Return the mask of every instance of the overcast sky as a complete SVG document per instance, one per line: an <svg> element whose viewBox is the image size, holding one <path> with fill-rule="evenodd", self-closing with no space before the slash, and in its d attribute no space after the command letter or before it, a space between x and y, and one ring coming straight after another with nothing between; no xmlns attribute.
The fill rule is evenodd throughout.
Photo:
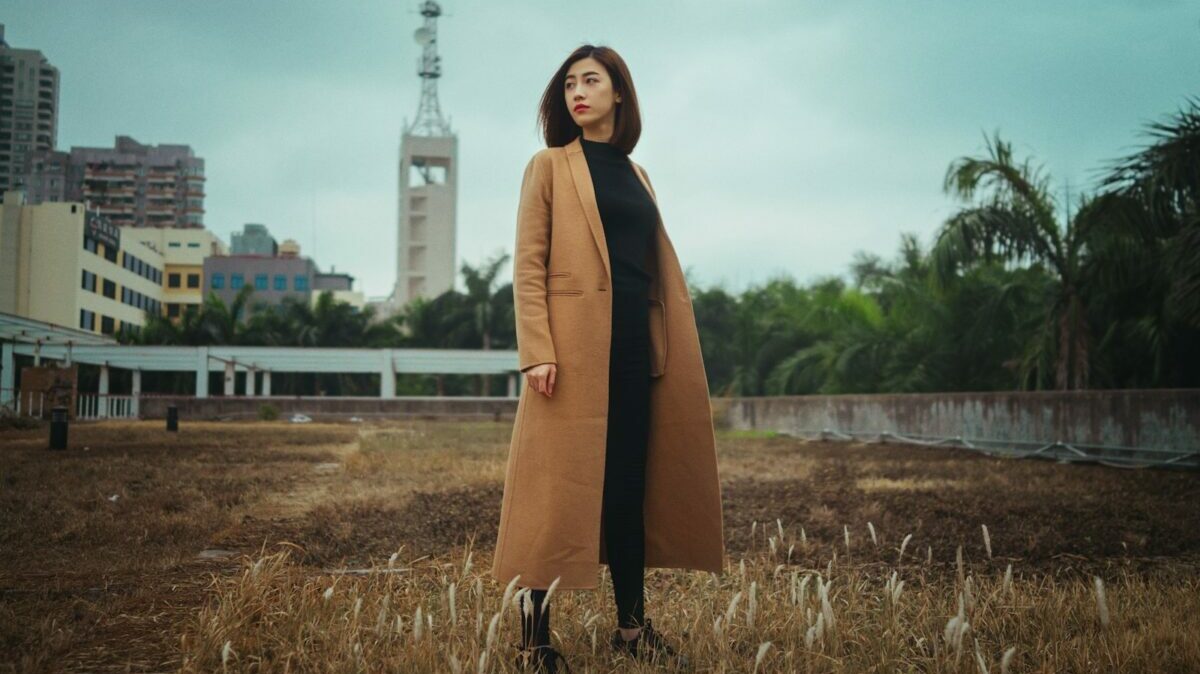
<svg viewBox="0 0 1200 674"><path fill-rule="evenodd" d="M1058 192L1087 190L1107 162L1143 146L1145 124L1164 118L1200 92L1200 2L1193 0L904 0L680 2L609 0L605 2L445 0L439 25L441 105L459 139L458 262L476 264L513 246L518 188L523 166L541 145L534 122L538 97L560 61L585 41L615 47L630 65L643 112L643 136L633 156L652 176L666 227L684 266L701 285L721 283L734 292L782 273L802 281L845 272L858 249L892 258L902 232L915 232L925 244L956 205L940 188L947 164L959 156L984 152L983 134L999 130L1021 159L1030 155L1053 176ZM226 240L246 222L264 222L278 239L295 238L322 268L350 272L369 297L388 294L394 277L400 128L415 116L420 90L413 33L421 21L416 2L305 0L0 0L0 18L11 46L41 49L61 71L59 148L112 145L117 134L146 143L187 143L207 162L206 226Z"/></svg>

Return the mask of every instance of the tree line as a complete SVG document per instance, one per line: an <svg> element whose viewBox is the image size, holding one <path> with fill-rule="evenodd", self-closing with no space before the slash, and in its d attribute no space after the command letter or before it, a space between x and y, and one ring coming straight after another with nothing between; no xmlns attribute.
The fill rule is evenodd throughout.
<svg viewBox="0 0 1200 674"><path fill-rule="evenodd" d="M1189 99L1183 108L1144 129L1151 141L1141 150L1106 164L1094 190L1060 202L1049 176L1029 158L1019 159L998 132L985 139L985 152L951 161L941 186L958 209L938 227L928 247L913 233L903 233L894 259L858 252L845 275L800 283L785 274L739 293L689 282L711 391L716 395L756 395L1117 388L1196 387L1200 379L1200 99ZM466 291L450 290L435 298L415 300L396 315L379 321L371 307L361 311L324 293L313 303L292 299L245 315L254 290L246 286L228 307L214 293L175 320L152 314L138 333L117 335L125 343L202 345L225 344L342 347L515 349L512 285L499 282L510 256L501 254L477 267L462 265ZM503 394L506 382L485 377L402 375L398 394ZM373 395L379 384L367 375L307 375L273 380L275 392Z"/></svg>

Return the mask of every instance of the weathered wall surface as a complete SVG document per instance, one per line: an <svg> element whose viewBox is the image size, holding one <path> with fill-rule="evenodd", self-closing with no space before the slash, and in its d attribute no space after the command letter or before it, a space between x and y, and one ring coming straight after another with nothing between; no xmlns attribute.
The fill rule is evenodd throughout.
<svg viewBox="0 0 1200 674"><path fill-rule="evenodd" d="M714 399L714 405L733 428L767 430L806 435L828 429L845 432L882 432L937 437L957 437L1032 443L1065 443L1192 451L1200 447L1200 389L1168 390L1120 390L1069 392L1008 392L866 395L754 397Z"/></svg>

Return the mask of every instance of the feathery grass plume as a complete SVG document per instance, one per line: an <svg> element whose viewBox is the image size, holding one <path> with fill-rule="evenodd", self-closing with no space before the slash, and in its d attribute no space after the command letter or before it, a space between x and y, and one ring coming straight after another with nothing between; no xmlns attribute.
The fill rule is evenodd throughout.
<svg viewBox="0 0 1200 674"><path fill-rule="evenodd" d="M897 605L901 594L905 581L901 580L897 581L897 572L893 571L886 585L888 596L893 606Z"/></svg>
<svg viewBox="0 0 1200 674"><path fill-rule="evenodd" d="M413 633L413 639L414 643L418 643L421 637L424 625L422 618L422 607L418 606L414 612Z"/></svg>
<svg viewBox="0 0 1200 674"><path fill-rule="evenodd" d="M251 569L250 574L251 578L257 577L266 559L265 557L257 560Z"/></svg>
<svg viewBox="0 0 1200 674"><path fill-rule="evenodd" d="M876 532L872 522L868 521L868 527L872 541L873 545L878 546L878 542Z"/></svg>
<svg viewBox="0 0 1200 674"><path fill-rule="evenodd" d="M473 551L468 551L464 562L464 566L462 572L462 576L466 576L470 571L472 564Z"/></svg>
<svg viewBox="0 0 1200 674"><path fill-rule="evenodd" d="M926 564L931 566L932 562L932 551L931 546L927 546L927 551Z"/></svg>
<svg viewBox="0 0 1200 674"><path fill-rule="evenodd" d="M752 630L754 627L754 619L757 607L756 594L756 581L752 581L749 590L748 603L746 611L747 626Z"/></svg>
<svg viewBox="0 0 1200 674"><path fill-rule="evenodd" d="M1016 646L1012 647L1009 647L1004 653L1001 660L1001 674L1009 674L1011 661L1016 651Z"/></svg>
<svg viewBox="0 0 1200 674"><path fill-rule="evenodd" d="M963 584L963 595L965 599L966 610L973 613L974 607L973 576L968 575Z"/></svg>
<svg viewBox="0 0 1200 674"><path fill-rule="evenodd" d="M791 574L789 583L790 597L790 605L797 605L798 595L797 591L799 574L799 570L793 570Z"/></svg>
<svg viewBox="0 0 1200 674"><path fill-rule="evenodd" d="M755 660L753 672L756 672L772 642L768 641L762 643L758 648Z"/></svg>
<svg viewBox="0 0 1200 674"><path fill-rule="evenodd" d="M973 637L974 647L974 652L976 663L979 669L980 674L990 674L989 670L979 649L978 639Z"/></svg>
<svg viewBox="0 0 1200 674"><path fill-rule="evenodd" d="M548 587L541 606L539 621L544 616L548 608L550 600L561 580L561 576L557 576L553 582Z"/></svg>
<svg viewBox="0 0 1200 674"><path fill-rule="evenodd" d="M832 577L832 571L833 565L836 560L836 551L835 551L831 560L827 564L826 573L826 577Z"/></svg>
<svg viewBox="0 0 1200 674"><path fill-rule="evenodd" d="M432 636L433 624L433 612L426 612L426 618L427 626Z"/></svg>
<svg viewBox="0 0 1200 674"><path fill-rule="evenodd" d="M801 527L801 541L802 545L807 545L807 540L806 533L804 527Z"/></svg>
<svg viewBox="0 0 1200 674"><path fill-rule="evenodd" d="M779 537L779 540L782 542L785 538L785 534L781 522L781 521L778 517L776 520Z"/></svg>
<svg viewBox="0 0 1200 674"><path fill-rule="evenodd" d="M498 628L498 624L502 617L503 613L502 611L497 611L489 622L489 624L485 644L485 649L491 649L495 641Z"/></svg>
<svg viewBox="0 0 1200 674"><path fill-rule="evenodd" d="M772 558L775 556L776 550L776 539L773 535L768 538L769 549L769 553Z"/></svg>
<svg viewBox="0 0 1200 674"><path fill-rule="evenodd" d="M456 604L456 584L453 580L448 587L448 602L451 625L457 625Z"/></svg>
<svg viewBox="0 0 1200 674"><path fill-rule="evenodd" d="M723 616L719 615L714 619L713 626L713 630L714 634L717 639L721 639L723 636L722 626Z"/></svg>
<svg viewBox="0 0 1200 674"><path fill-rule="evenodd" d="M477 668L477 674L483 674L487 670L486 666L488 653L487 651L480 652Z"/></svg>
<svg viewBox="0 0 1200 674"><path fill-rule="evenodd" d="M902 541L899 551L898 564L902 561L906 547L912 538L912 533L906 535Z"/></svg>
<svg viewBox="0 0 1200 674"><path fill-rule="evenodd" d="M448 659L450 666L452 674L461 674L462 670L461 664L458 659L454 653L449 653Z"/></svg>
<svg viewBox="0 0 1200 674"><path fill-rule="evenodd" d="M776 579L778 578L780 572L785 568L786 568L786 564L781 563L776 565L772 573L772 577Z"/></svg>
<svg viewBox="0 0 1200 674"><path fill-rule="evenodd" d="M811 649L816 635L816 625L812 625L805 631L804 641L806 648Z"/></svg>
<svg viewBox="0 0 1200 674"><path fill-rule="evenodd" d="M502 597L501 605L502 609L507 606L512 598L516 585L520 577L520 574L518 574L508 582Z"/></svg>
<svg viewBox="0 0 1200 674"><path fill-rule="evenodd" d="M358 597L355 601L353 608L353 619L356 623L360 615L363 603L362 597Z"/></svg>
<svg viewBox="0 0 1200 674"><path fill-rule="evenodd" d="M836 625L830 601L828 595L828 590L833 581L824 582L822 579L818 578L818 593L820 597L822 615L824 616L826 625L830 630L834 629Z"/></svg>
<svg viewBox="0 0 1200 674"><path fill-rule="evenodd" d="M482 626L483 614L482 610L477 610L476 615L474 635L477 642L481 636L482 630Z"/></svg>
<svg viewBox="0 0 1200 674"><path fill-rule="evenodd" d="M981 525L982 529L982 534L984 542L987 555L990 560L993 556L989 532L986 524Z"/></svg>
<svg viewBox="0 0 1200 674"><path fill-rule="evenodd" d="M739 567L738 565L739 573L739 577L742 582L744 582L746 575L745 559L743 558L739 560Z"/></svg>
<svg viewBox="0 0 1200 674"><path fill-rule="evenodd" d="M790 563L795 546L794 542L793 544L790 544L787 553L787 557L786 559L787 563Z"/></svg>
<svg viewBox="0 0 1200 674"><path fill-rule="evenodd" d="M848 526L844 524L844 537L845 547L848 555L850 549L850 536Z"/></svg>
<svg viewBox="0 0 1200 674"><path fill-rule="evenodd" d="M378 633L382 633L384 625L387 620L387 616L390 606L391 595L385 595L381 603L380 610L377 617L375 629Z"/></svg>
<svg viewBox="0 0 1200 674"><path fill-rule="evenodd" d="M1002 592L1010 595L1013 589L1012 576L1012 565L1010 562L1007 566L1002 583Z"/></svg>
<svg viewBox="0 0 1200 674"><path fill-rule="evenodd" d="M327 588L323 594L323 598L326 602L331 599L334 593L334 586L332 585Z"/></svg>
<svg viewBox="0 0 1200 674"><path fill-rule="evenodd" d="M752 526L750 535L750 539L753 547L754 539L757 528L757 520L752 520Z"/></svg>
<svg viewBox="0 0 1200 674"><path fill-rule="evenodd" d="M397 551L391 554L388 560L387 567L390 570L394 569L397 560L401 551L397 550Z"/></svg>
<svg viewBox="0 0 1200 674"><path fill-rule="evenodd" d="M726 610L724 624L729 625L732 621L736 607L742 596L742 592L739 590L734 594L729 603Z"/></svg>
<svg viewBox="0 0 1200 674"><path fill-rule="evenodd" d="M964 583L965 577L963 563L962 545L961 544L957 547L956 554L956 559L957 579L960 586Z"/></svg>
<svg viewBox="0 0 1200 674"><path fill-rule="evenodd" d="M1095 598L1098 610L1101 626L1108 627L1110 619L1103 580L1098 575L1094 577Z"/></svg>
<svg viewBox="0 0 1200 674"><path fill-rule="evenodd" d="M962 640L969 627L969 623L966 619L964 601L961 592L958 597L958 613L949 619L944 630L944 639L949 647L955 652L955 663L957 664L961 658Z"/></svg>
<svg viewBox="0 0 1200 674"><path fill-rule="evenodd" d="M798 593L799 595L799 600L798 605L805 606L807 603L807 599L808 585L812 577L812 576L806 573L800 584Z"/></svg>
<svg viewBox="0 0 1200 674"><path fill-rule="evenodd" d="M403 631L403 617L400 615L396 615L395 620L395 632L400 635Z"/></svg>
<svg viewBox="0 0 1200 674"><path fill-rule="evenodd" d="M231 641L227 640L222 647L221 653L222 669L226 668L229 660L234 653L232 647Z"/></svg>

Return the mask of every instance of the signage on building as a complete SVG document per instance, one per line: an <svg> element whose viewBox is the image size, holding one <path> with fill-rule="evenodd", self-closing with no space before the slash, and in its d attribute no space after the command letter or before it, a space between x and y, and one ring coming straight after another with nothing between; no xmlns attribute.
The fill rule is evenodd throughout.
<svg viewBox="0 0 1200 674"><path fill-rule="evenodd" d="M106 218L92 211L87 211L85 219L85 235L114 249L120 249L120 229Z"/></svg>

